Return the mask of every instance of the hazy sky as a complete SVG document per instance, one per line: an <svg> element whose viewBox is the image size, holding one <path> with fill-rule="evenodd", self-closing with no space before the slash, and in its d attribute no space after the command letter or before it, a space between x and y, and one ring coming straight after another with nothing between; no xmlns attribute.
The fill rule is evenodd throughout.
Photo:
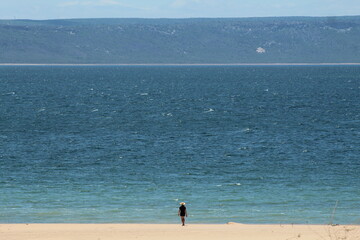
<svg viewBox="0 0 360 240"><path fill-rule="evenodd" d="M69 18L122 18L126 17L155 18L177 18L200 17L251 17L274 16L331 16L354 15L360 15L360 0L0 0L0 19L46 19Z"/></svg>

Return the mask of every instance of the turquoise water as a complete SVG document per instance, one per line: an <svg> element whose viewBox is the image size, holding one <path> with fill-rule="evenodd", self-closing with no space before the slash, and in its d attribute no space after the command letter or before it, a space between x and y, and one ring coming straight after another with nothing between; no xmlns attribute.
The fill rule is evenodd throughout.
<svg viewBox="0 0 360 240"><path fill-rule="evenodd" d="M154 67L129 66L125 67L8 67L0 67L0 223L39 222L70 223L76 222L103 223L107 222L128 223L178 223L177 210L179 202L186 201L189 213L188 223L223 223L231 221L246 223L360 223L360 66L268 66ZM338 200L333 219L332 213Z"/></svg>

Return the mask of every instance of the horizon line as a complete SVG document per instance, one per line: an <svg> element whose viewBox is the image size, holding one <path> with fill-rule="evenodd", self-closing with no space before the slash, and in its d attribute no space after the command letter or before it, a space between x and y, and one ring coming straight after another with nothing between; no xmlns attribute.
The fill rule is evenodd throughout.
<svg viewBox="0 0 360 240"><path fill-rule="evenodd" d="M360 66L360 62L356 63L309 63L303 62L305 63L0 63L0 66Z"/></svg>
<svg viewBox="0 0 360 240"><path fill-rule="evenodd" d="M242 19L265 18L325 18L348 17L360 17L360 13L355 15L323 15L319 16L311 15L294 15L272 16L246 16L220 17L222 16L214 17L207 17L203 16L191 17L80 17L58 18L45 18L41 19L29 18L0 18L0 21L17 21L21 20L40 21L65 20L75 20L98 19L142 19L147 20L145 19L151 20L168 19L175 20L198 19Z"/></svg>

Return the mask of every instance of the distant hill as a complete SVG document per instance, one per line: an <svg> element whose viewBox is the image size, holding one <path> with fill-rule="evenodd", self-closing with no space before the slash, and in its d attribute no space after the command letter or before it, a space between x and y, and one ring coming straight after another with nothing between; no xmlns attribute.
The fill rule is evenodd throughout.
<svg viewBox="0 0 360 240"><path fill-rule="evenodd" d="M311 63L328 62L360 62L360 15L351 17L290 17L268 18L198 19L81 19L37 21L29 20L0 20L0 63L286 63L293 63L306 62Z"/></svg>

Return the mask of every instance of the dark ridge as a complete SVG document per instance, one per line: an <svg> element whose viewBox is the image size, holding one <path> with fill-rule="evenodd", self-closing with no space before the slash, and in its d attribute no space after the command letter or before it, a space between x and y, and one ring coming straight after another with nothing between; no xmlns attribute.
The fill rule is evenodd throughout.
<svg viewBox="0 0 360 240"><path fill-rule="evenodd" d="M165 19L71 19L45 20L0 20L0 63L96 63L103 64L110 63L248 63L343 63L360 62L360 16L349 16L345 17L277 17L255 18L211 18Z"/></svg>

